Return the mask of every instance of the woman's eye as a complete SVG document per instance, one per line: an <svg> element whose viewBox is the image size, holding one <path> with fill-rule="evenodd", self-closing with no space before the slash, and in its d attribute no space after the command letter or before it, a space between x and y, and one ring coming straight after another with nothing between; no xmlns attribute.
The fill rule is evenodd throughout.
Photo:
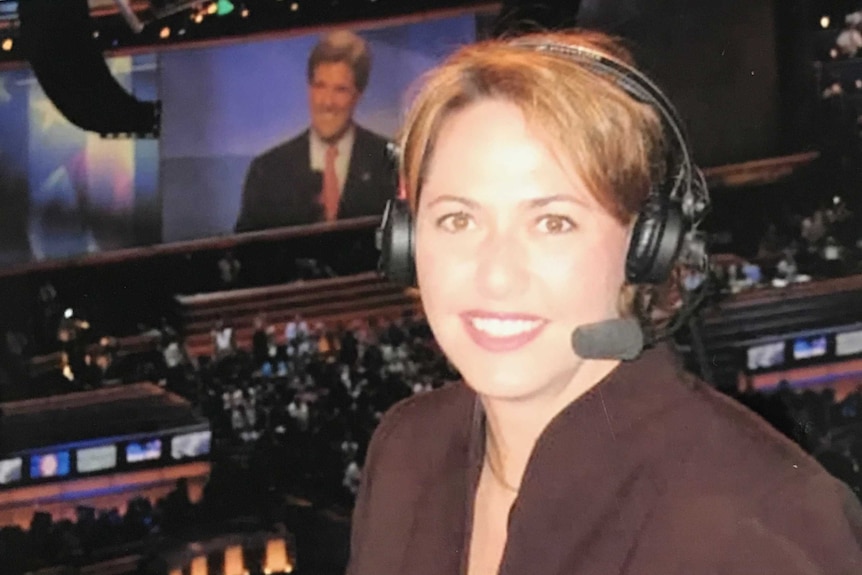
<svg viewBox="0 0 862 575"><path fill-rule="evenodd" d="M456 232L466 230L473 224L470 216L463 212L457 212L440 217L437 221L437 226L449 232Z"/></svg>
<svg viewBox="0 0 862 575"><path fill-rule="evenodd" d="M554 234L564 233L574 229L575 225L571 218L560 215L547 215L539 218L538 225L541 231L545 233Z"/></svg>

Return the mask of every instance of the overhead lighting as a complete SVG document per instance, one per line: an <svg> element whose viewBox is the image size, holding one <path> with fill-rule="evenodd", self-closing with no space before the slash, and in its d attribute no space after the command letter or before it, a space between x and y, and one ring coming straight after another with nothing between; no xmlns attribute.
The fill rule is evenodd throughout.
<svg viewBox="0 0 862 575"><path fill-rule="evenodd" d="M171 31L170 27L163 27L160 31L159 35L161 39L167 39L171 36Z"/></svg>
<svg viewBox="0 0 862 575"><path fill-rule="evenodd" d="M199 0L148 0L152 11L156 19L164 18L189 9L195 9L203 3Z"/></svg>
<svg viewBox="0 0 862 575"><path fill-rule="evenodd" d="M2 50L7 52L11 51L14 45L14 43L12 39L11 38L7 38L3 40L2 44L0 44L0 47L2 47Z"/></svg>
<svg viewBox="0 0 862 575"><path fill-rule="evenodd" d="M820 18L820 24L821 28L826 29L828 28L830 24L830 20L829 16L825 15Z"/></svg>
<svg viewBox="0 0 862 575"><path fill-rule="evenodd" d="M216 14L219 16L224 16L229 14L233 12L235 8L234 4L229 0L218 0L217 5L217 9Z"/></svg>
<svg viewBox="0 0 862 575"><path fill-rule="evenodd" d="M120 13L131 29L137 34L143 31L145 25L138 17L128 0L114 0L114 1Z"/></svg>

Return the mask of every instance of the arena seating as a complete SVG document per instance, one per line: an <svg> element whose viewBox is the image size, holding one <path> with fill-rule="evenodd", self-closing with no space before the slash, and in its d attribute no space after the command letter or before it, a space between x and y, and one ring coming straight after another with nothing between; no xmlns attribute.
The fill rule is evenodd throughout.
<svg viewBox="0 0 862 575"><path fill-rule="evenodd" d="M408 311L419 311L418 300L405 289L385 280L375 273L364 273L355 275L308 281L299 281L281 285L201 294L176 296L186 347L193 356L211 353L210 333L218 320L223 319L234 328L239 347L249 347L254 329L254 318L263 313L269 325L274 325L280 344L285 323L298 315L310 323L323 322L327 323L348 322L354 319L397 317Z"/></svg>

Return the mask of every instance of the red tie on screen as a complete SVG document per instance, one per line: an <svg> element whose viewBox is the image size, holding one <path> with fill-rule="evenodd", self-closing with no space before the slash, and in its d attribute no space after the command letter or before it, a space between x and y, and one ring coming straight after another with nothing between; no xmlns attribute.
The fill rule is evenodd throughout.
<svg viewBox="0 0 862 575"><path fill-rule="evenodd" d="M325 166L323 174L323 182L321 196L321 202L324 208L325 219L328 221L334 221L337 217L339 202L339 184L335 166L335 160L338 154L337 146L332 145L327 148L325 159Z"/></svg>

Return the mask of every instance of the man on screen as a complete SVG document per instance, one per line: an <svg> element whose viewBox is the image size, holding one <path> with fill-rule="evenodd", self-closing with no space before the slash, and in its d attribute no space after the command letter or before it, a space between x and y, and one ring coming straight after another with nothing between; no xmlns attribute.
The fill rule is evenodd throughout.
<svg viewBox="0 0 862 575"><path fill-rule="evenodd" d="M338 31L325 36L311 52L308 63L308 98L310 113L310 127L298 136L267 151L253 160L246 176L240 214L235 226L235 232L241 232L382 214L386 201L394 195L394 183L391 165L386 152L387 140L356 124L353 119L354 111L367 85L370 69L370 58L365 41L350 31Z"/></svg>

